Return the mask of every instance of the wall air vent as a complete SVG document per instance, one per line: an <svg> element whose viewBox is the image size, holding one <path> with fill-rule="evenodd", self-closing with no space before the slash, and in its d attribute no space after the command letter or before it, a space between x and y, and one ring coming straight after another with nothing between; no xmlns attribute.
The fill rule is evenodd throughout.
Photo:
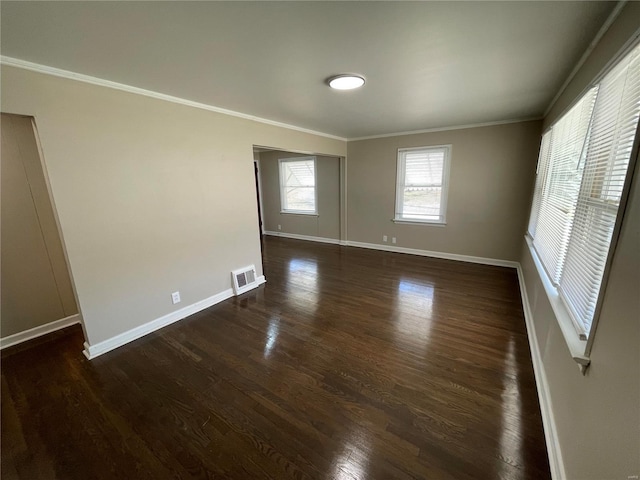
<svg viewBox="0 0 640 480"><path fill-rule="evenodd" d="M245 292L258 286L256 275L255 267L256 266L252 265L247 267L233 271L232 272L233 289L236 296L241 294Z"/></svg>

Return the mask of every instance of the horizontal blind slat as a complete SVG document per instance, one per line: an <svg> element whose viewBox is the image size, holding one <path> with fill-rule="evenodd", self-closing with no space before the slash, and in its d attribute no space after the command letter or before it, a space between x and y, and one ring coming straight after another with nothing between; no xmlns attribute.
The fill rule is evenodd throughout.
<svg viewBox="0 0 640 480"><path fill-rule="evenodd" d="M579 167L588 130L597 89L593 88L566 114L552 127L548 153L549 161L542 184L533 240L534 245L545 268L550 275L553 282L557 284L559 280L570 233L570 228L582 178L582 172Z"/></svg>
<svg viewBox="0 0 640 480"><path fill-rule="evenodd" d="M578 197L572 230L567 249L565 265L559 282L559 292L584 330L589 333L595 311L626 176L640 112L640 46L636 48L608 74L601 81L594 109L592 124L587 143L583 180Z"/></svg>
<svg viewBox="0 0 640 480"><path fill-rule="evenodd" d="M431 221L444 221L443 202L443 193L445 177L445 163L448 153L448 147L426 147L421 149L399 150L398 158L401 163L399 171L397 206L396 216L401 219Z"/></svg>

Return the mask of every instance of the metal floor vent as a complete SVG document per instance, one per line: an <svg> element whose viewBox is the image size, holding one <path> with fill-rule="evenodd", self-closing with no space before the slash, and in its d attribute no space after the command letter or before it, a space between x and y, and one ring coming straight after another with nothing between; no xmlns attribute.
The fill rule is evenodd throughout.
<svg viewBox="0 0 640 480"><path fill-rule="evenodd" d="M252 265L247 267L233 271L232 270L233 288L235 295L239 295L257 286L257 281L256 276L255 267L256 266Z"/></svg>

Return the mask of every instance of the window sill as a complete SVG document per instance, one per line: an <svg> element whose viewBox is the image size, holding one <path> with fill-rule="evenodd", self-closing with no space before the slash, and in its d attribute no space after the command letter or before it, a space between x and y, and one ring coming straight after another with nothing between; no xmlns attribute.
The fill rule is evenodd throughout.
<svg viewBox="0 0 640 480"><path fill-rule="evenodd" d="M575 362L579 365L583 374L590 363L590 357L585 354L587 341L582 339L574 326L566 306L565 306L555 288L549 279L539 258L533 247L532 241L527 234L525 236L526 242L547 296L570 353Z"/></svg>
<svg viewBox="0 0 640 480"><path fill-rule="evenodd" d="M319 214L315 212L310 212L290 211L280 211L280 214L294 215L298 215L309 216L319 217Z"/></svg>
<svg viewBox="0 0 640 480"><path fill-rule="evenodd" d="M403 224L424 225L431 226L442 227L446 226L446 222L431 221L415 220L401 219L395 218L390 221L399 224Z"/></svg>

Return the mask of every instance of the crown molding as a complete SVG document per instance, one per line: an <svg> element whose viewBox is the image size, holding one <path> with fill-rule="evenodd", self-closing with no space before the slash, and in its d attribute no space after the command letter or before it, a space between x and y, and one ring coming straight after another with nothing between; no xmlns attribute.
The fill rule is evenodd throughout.
<svg viewBox="0 0 640 480"><path fill-rule="evenodd" d="M349 141L356 141L374 139L409 135L456 130L494 126L532 121L542 120L543 116L536 116L534 117L529 117L489 122L485 122L450 126L427 129L408 131L376 135L351 138L346 139Z"/></svg>
<svg viewBox="0 0 640 480"><path fill-rule="evenodd" d="M301 132L346 142L346 138L296 126L219 107L189 100L141 88L69 71L2 55L0 59L0 64L82 82L114 89L157 99L222 114Z"/></svg>
<svg viewBox="0 0 640 480"><path fill-rule="evenodd" d="M347 138L305 128L214 106L124 84L70 71L31 62L20 59L2 55L0 59L0 64L44 74L68 79L127 92L217 113L236 117L265 124L346 142L382 138L446 131L493 126L537 120L542 120L541 116L505 120L492 122L475 123L401 132L359 137Z"/></svg>

